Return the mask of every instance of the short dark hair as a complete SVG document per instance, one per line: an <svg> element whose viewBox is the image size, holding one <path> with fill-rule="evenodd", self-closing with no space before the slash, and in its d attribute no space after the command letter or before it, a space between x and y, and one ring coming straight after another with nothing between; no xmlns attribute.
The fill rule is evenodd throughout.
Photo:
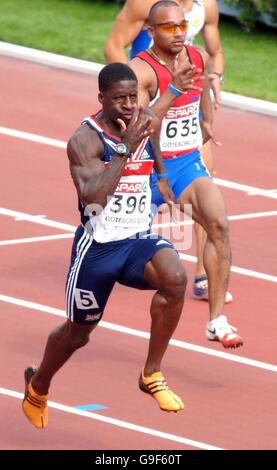
<svg viewBox="0 0 277 470"><path fill-rule="evenodd" d="M172 0L160 0L153 4L151 8L150 9L148 17L148 23L151 25L155 24L154 23L154 17L156 12L162 7L170 7L175 6L180 7L180 4L179 4Z"/></svg>
<svg viewBox="0 0 277 470"><path fill-rule="evenodd" d="M98 78L98 84L100 92L104 92L108 90L114 82L129 80L135 81L137 84L137 78L133 70L126 64L120 63L115 62L107 65L100 71Z"/></svg>

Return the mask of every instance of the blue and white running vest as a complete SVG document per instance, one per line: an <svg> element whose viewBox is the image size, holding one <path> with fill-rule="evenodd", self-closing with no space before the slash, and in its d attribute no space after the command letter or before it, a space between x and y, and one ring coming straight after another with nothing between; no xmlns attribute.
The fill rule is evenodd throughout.
<svg viewBox="0 0 277 470"><path fill-rule="evenodd" d="M154 153L148 136L143 140L132 157L128 159L123 174L120 179L113 195L111 195L107 204L104 208L91 204L85 207L79 199L79 207L82 223L97 242L102 243L126 239L139 233L149 231L151 224L151 199L150 176L153 170L154 158ZM116 144L121 140L109 134L101 126L94 116L86 117L82 122L82 125L86 124L95 130L98 134L103 143L104 147L103 155L101 159L105 165L109 165L115 153Z"/></svg>

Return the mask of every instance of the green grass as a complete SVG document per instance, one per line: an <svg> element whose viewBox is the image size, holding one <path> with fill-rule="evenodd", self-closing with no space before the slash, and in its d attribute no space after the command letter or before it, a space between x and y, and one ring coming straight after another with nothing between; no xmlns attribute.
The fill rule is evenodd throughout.
<svg viewBox="0 0 277 470"><path fill-rule="evenodd" d="M104 63L103 50L105 39L120 8L115 2L106 3L99 0L0 0L0 40L92 61ZM238 24L221 20L220 24L221 36L226 58L226 76L224 90L271 101L277 102L277 72L276 68L277 48L277 37L276 30L260 30L249 33L242 31Z"/></svg>
<svg viewBox="0 0 277 470"><path fill-rule="evenodd" d="M277 51L277 31L263 29L252 31L251 33L243 31L237 24L226 21L221 21L220 26L221 38L225 54L226 68L224 90L244 95L277 102L277 69L276 65Z"/></svg>
<svg viewBox="0 0 277 470"><path fill-rule="evenodd" d="M105 62L102 51L106 36L119 9L118 5L91 0L0 0L0 40L26 46L79 58L100 62Z"/></svg>

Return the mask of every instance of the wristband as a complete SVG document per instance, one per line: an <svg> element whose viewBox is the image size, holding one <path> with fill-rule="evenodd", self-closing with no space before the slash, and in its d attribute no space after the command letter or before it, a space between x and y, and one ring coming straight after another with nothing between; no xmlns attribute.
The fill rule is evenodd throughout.
<svg viewBox="0 0 277 470"><path fill-rule="evenodd" d="M169 90L177 97L181 96L184 92L178 89L171 83L169 83L168 86Z"/></svg>
<svg viewBox="0 0 277 470"><path fill-rule="evenodd" d="M222 73L215 72L211 72L211 74L217 75L219 77L220 83L220 84L224 84L224 74Z"/></svg>
<svg viewBox="0 0 277 470"><path fill-rule="evenodd" d="M165 173L161 174L157 174L157 176L158 180L163 179L168 179L169 175L168 173Z"/></svg>

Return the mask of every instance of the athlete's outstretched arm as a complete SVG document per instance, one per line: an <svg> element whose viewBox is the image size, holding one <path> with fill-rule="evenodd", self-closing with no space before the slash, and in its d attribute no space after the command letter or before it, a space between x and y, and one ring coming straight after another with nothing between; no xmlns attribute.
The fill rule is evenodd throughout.
<svg viewBox="0 0 277 470"><path fill-rule="evenodd" d="M201 32L205 45L206 50L210 56L208 68L211 87L215 98L215 109L217 109L219 105L221 84L219 75L222 75L224 71L224 54L220 39L218 24L219 20L219 13L216 0L205 0L205 24Z"/></svg>
<svg viewBox="0 0 277 470"><path fill-rule="evenodd" d="M107 63L118 62L127 63L128 60L124 49L131 44L143 27L147 19L149 10L153 3L153 0L127 0L121 11L116 18L111 31L107 38L104 48L104 53Z"/></svg>

